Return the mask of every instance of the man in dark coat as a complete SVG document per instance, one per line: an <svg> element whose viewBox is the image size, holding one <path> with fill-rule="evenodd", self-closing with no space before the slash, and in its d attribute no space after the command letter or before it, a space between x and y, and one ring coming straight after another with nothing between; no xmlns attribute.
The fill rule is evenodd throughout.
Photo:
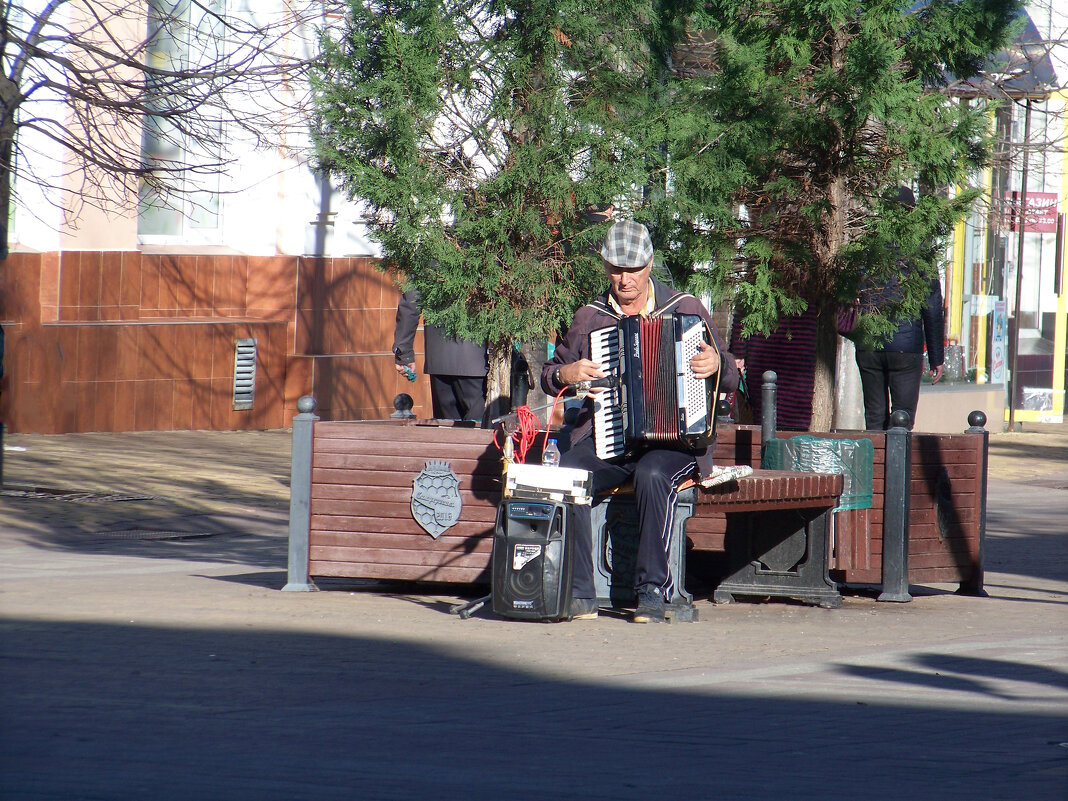
<svg viewBox="0 0 1068 801"><path fill-rule="evenodd" d="M923 372L923 356L925 343L929 362L932 384L937 383L942 376L944 367L944 318L942 293L939 279L932 279L927 301L919 317L903 320L890 340L880 348L872 348L864 343L857 343L856 360L859 370L864 402L865 427L869 430L884 430L890 427L890 418L893 411L904 410L909 414L909 428L914 424Z"/></svg>
<svg viewBox="0 0 1068 801"><path fill-rule="evenodd" d="M928 298L918 317L901 320L895 333L884 345L858 340L855 358L859 369L864 402L865 426L867 430L884 430L890 428L890 419L893 411L904 410L909 414L909 427L914 426L923 372L923 356L925 344L933 385L941 379L944 367L944 319L943 298L939 279L932 278ZM908 207L915 206L915 195L909 187L900 187L897 201ZM900 292L899 287L891 286L877 292L884 297L891 297ZM903 271L912 268L908 262L901 262L899 266Z"/></svg>
<svg viewBox="0 0 1068 801"><path fill-rule="evenodd" d="M668 564L678 487L684 480L706 474L711 469L711 446L688 450L648 448L625 460L604 461L596 455L593 435L593 403L590 397L579 411L560 465L592 471L595 494L633 479L640 526L635 585L639 605L632 618L639 623L664 621L666 600L674 590ZM558 339L553 357L542 367L541 384L546 393L554 397L567 385L607 376L601 365L590 359L590 332L616 324L623 316L638 315L653 317L675 312L702 316L712 331L712 317L695 296L675 291L651 277L654 249L646 227L624 219L610 228L600 252L610 286L609 292L579 309L567 331ZM575 540L571 617L575 619L595 618L598 612L593 570L591 507L576 505L573 530ZM707 379L720 372L719 390L727 392L737 387L738 372L720 337L713 332L715 347L702 342L700 350L689 365L697 379Z"/></svg>
<svg viewBox="0 0 1068 801"><path fill-rule="evenodd" d="M424 371L430 378L433 415L436 419L467 420L481 423L485 409L486 376L488 364L486 344L472 342L453 337L437 326L426 324L424 328ZM421 315L421 294L416 288L402 294L397 309L395 335L392 348L398 372L404 374L406 370L415 371L414 339Z"/></svg>

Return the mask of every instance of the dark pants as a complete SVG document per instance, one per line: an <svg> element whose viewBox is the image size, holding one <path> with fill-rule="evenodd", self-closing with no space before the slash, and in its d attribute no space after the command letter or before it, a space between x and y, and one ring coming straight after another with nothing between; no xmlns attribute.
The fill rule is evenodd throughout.
<svg viewBox="0 0 1068 801"><path fill-rule="evenodd" d="M890 417L893 411L904 410L909 414L909 429L914 423L918 404L923 365L923 354L885 351L865 351L857 350L856 361L859 369L864 401L865 427L869 430L884 430L890 428Z"/></svg>
<svg viewBox="0 0 1068 801"><path fill-rule="evenodd" d="M472 420L481 424L485 409L485 393L486 381L485 376L468 376L430 375L433 414L435 419Z"/></svg>
<svg viewBox="0 0 1068 801"><path fill-rule="evenodd" d="M590 470L593 475L593 492L599 493L633 479L639 522L639 539L636 563L635 588L654 587L662 589L666 598L670 598L673 590L669 567L669 556L676 506L678 485L684 480L693 476L696 462L692 454L668 450L649 450L634 461L618 464L610 463L596 457L593 438L586 438L562 455L561 466ZM591 507L575 506L573 522L574 546L573 597L588 599L596 597L593 568L594 564Z"/></svg>

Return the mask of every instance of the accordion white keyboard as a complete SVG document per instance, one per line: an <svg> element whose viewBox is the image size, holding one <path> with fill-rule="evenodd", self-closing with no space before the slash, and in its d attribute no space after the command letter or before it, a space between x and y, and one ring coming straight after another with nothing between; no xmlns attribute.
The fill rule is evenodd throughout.
<svg viewBox="0 0 1068 801"><path fill-rule="evenodd" d="M624 425L625 413L622 402L622 391L617 381L615 386L593 396L593 417L594 437L597 456L602 459L608 459L623 453L625 449ZM590 334L591 360L600 364L605 372L618 374L620 365L622 332L617 326L594 331Z"/></svg>

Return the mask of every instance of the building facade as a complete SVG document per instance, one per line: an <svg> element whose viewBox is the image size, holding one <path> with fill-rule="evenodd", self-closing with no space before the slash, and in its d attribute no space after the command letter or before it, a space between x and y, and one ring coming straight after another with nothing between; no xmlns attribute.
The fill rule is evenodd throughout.
<svg viewBox="0 0 1068 801"><path fill-rule="evenodd" d="M11 432L57 433L87 431L281 428L289 425L300 395L314 394L326 419L388 418L398 392L412 394L416 415L431 416L427 378L411 384L396 375L390 350L399 292L391 278L377 269L377 252L360 223L360 209L329 190L309 166L307 137L294 128L284 146L265 149L244 138L236 124L219 133L226 153L183 152L181 135L156 129L140 132L143 159L232 159L230 168L207 175L189 174L173 198L155 197L148 186L111 185L113 202L97 205L78 202L79 176L33 128L20 129L20 152L35 161L19 173L40 178L17 185L8 229L9 256L0 263L0 324L5 332L4 375L0 382L0 419ZM110 33L133 49L147 41L146 58L154 63L182 64L198 57L192 44L218 24L192 4L145 0L141 16L124 13L106 21ZM26 26L45 5L26 0L13 10L13 24ZM52 21L57 30L81 30L76 1ZM54 115L54 98L44 97L20 109L23 115ZM295 53L308 46L313 30L294 28L289 46ZM204 7L223 13L249 14L248 4L213 2ZM281 0L255 3L258 13L284 10ZM159 26L164 11L179 18L170 33Z"/></svg>
<svg viewBox="0 0 1068 801"><path fill-rule="evenodd" d="M1017 52L1027 55L1027 41L1036 44L1026 68L1001 83L990 121L999 145L991 167L973 181L984 193L971 215L955 229L944 284L947 319L947 379L960 389L989 387L1004 397L1004 422L1064 422L1067 353L1068 349L1068 287L1064 274L1065 212L1068 195L1065 144L1068 133L1068 92L1063 88L1068 46L1055 44L1058 22L1049 15L1041 32L1032 24L1020 35Z"/></svg>

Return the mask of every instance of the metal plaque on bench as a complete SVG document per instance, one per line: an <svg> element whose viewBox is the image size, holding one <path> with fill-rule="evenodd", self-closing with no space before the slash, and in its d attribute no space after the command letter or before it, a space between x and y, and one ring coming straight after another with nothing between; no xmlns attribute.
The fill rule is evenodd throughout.
<svg viewBox="0 0 1068 801"><path fill-rule="evenodd" d="M414 478L411 505L413 517L419 525L436 539L459 520L462 509L462 502L459 492L459 479L452 470L448 462L437 460L427 461L425 468Z"/></svg>

